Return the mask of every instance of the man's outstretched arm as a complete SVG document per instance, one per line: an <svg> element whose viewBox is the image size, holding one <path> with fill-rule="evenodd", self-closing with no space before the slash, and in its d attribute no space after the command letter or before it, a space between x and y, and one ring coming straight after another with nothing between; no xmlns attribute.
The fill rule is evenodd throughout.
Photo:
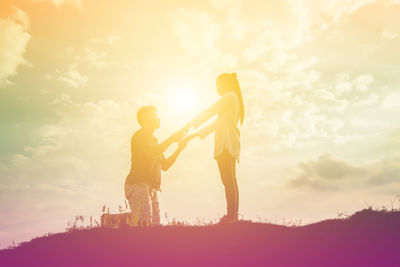
<svg viewBox="0 0 400 267"><path fill-rule="evenodd" d="M186 137L183 141L181 141L177 149L171 156L166 159L163 160L162 165L162 170L165 171L166 171L173 165L180 154L186 146L189 141L195 137L194 135Z"/></svg>
<svg viewBox="0 0 400 267"><path fill-rule="evenodd" d="M174 133L169 137L161 143L155 146L151 149L151 154L154 155L158 155L163 153L168 149L169 145L170 147L173 143L181 141L187 131L187 128L185 127L180 130Z"/></svg>

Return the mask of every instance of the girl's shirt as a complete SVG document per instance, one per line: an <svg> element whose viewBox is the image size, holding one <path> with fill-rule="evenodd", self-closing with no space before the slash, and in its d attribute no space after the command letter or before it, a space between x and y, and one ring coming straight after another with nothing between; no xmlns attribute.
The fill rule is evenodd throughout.
<svg viewBox="0 0 400 267"><path fill-rule="evenodd" d="M217 119L211 124L198 132L199 136L203 139L210 134L215 131L215 136L214 157L217 158L225 149L234 157L239 161L240 151L240 132L238 127L239 117L239 109L240 111L238 96L232 91L224 94L217 102L194 118L190 123L196 128L201 124L216 115L218 115Z"/></svg>

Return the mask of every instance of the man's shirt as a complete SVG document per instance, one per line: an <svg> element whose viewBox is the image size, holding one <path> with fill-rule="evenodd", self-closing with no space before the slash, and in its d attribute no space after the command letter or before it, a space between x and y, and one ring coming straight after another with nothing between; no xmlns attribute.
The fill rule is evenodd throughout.
<svg viewBox="0 0 400 267"><path fill-rule="evenodd" d="M160 188L161 180L161 165L164 158L162 153L152 155L151 151L154 147L158 145L158 140L151 133L147 132L142 128L135 132L132 138L131 143L131 152L132 156L131 161L131 170L126 180L125 184L139 184L143 183L148 185L157 190Z"/></svg>

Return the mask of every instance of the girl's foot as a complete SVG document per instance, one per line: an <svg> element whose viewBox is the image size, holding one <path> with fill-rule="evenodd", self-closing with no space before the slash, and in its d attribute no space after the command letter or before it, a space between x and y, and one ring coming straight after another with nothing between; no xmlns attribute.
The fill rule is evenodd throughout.
<svg viewBox="0 0 400 267"><path fill-rule="evenodd" d="M226 224L233 223L238 221L237 218L225 215L224 215L217 224Z"/></svg>

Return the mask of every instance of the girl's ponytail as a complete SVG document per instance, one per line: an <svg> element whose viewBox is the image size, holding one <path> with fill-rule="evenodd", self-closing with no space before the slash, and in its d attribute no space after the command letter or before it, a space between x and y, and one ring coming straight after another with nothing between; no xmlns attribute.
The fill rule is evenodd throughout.
<svg viewBox="0 0 400 267"><path fill-rule="evenodd" d="M245 114L245 110L244 105L243 98L241 90L238 79L237 78L237 73L231 73L232 80L233 90L236 94L239 100L239 105L240 111L239 109L240 121L241 125L242 125L244 120Z"/></svg>

